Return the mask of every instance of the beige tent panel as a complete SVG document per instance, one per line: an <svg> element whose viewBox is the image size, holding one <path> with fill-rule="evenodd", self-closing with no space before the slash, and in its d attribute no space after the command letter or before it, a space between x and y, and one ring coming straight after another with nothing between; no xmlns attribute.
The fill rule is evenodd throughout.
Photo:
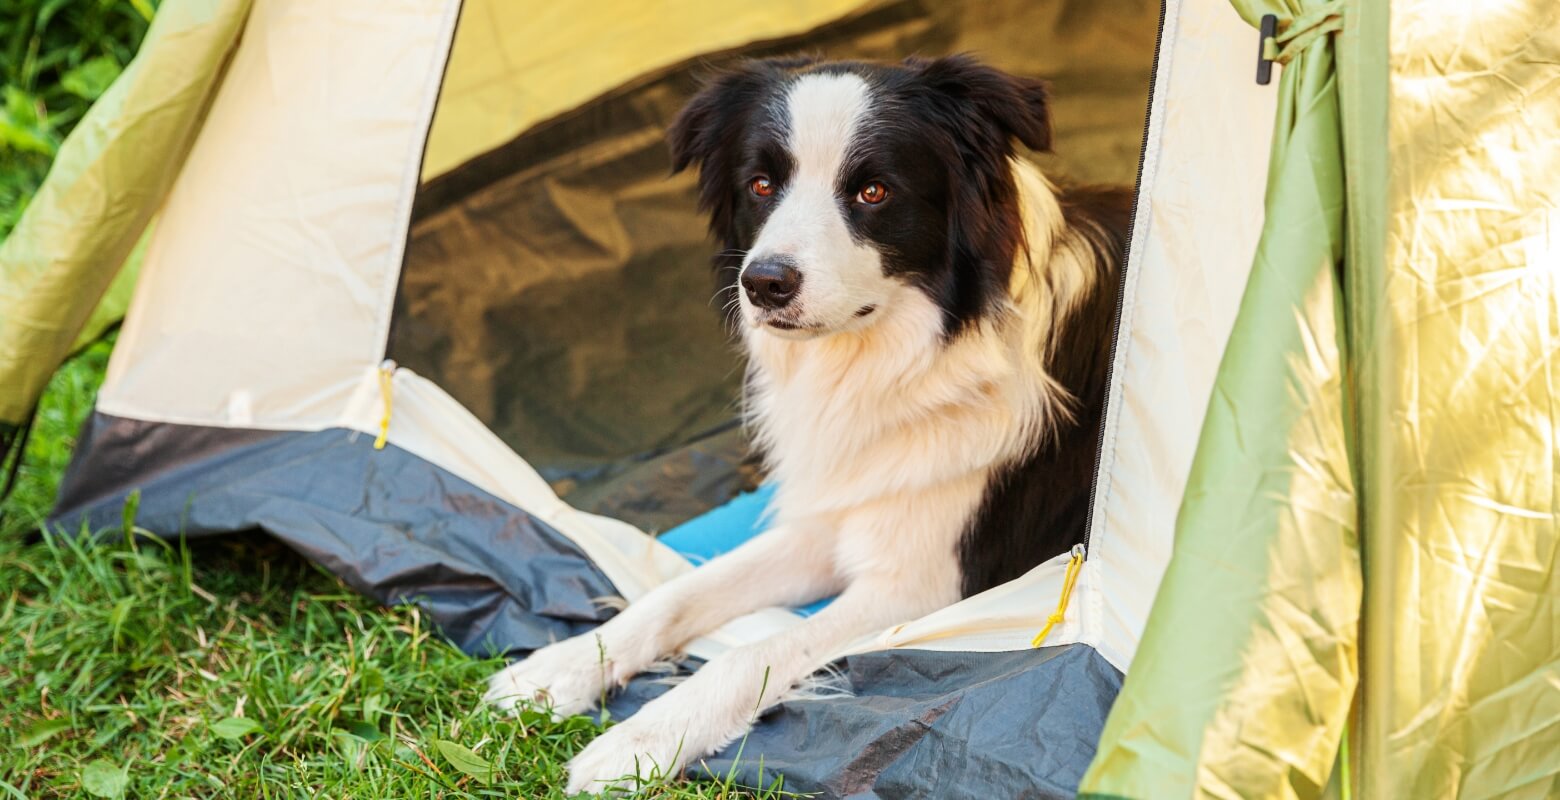
<svg viewBox="0 0 1560 800"><path fill-rule="evenodd" d="M307 0L275 0L256 6L197 142L160 215L135 296L99 398L99 411L131 418L257 428L324 427L335 422L363 367L377 364L381 356L423 141L458 4L431 5L417 0L335 0L326 12Z"/></svg>

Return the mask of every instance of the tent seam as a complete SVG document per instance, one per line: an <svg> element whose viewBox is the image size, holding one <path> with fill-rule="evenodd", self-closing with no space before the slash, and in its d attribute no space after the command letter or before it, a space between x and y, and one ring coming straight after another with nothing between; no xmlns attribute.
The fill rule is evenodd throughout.
<svg viewBox="0 0 1560 800"><path fill-rule="evenodd" d="M1153 220L1152 201L1140 203L1133 221L1122 289L1122 304L1114 358L1111 367L1111 385L1107 387L1106 424L1097 480L1098 493L1091 511L1094 522L1087 534L1092 556L1098 555L1101 564L1109 562L1110 538L1106 513L1114 488L1114 471L1121 418L1121 390L1132 349L1132 331L1135 318L1137 288L1140 282L1143 252ZM1158 175L1163 131L1163 108L1174 63L1174 48L1161 47L1164 42L1173 42L1181 7L1181 0L1163 0L1164 19L1159 34L1159 63L1153 77L1156 93L1149 98L1145 148L1136 193L1139 200L1150 196ZM1088 589L1090 619L1085 620L1083 640L1098 648L1103 642L1104 580L1098 580ZM1112 665L1125 671L1127 664L1116 664Z"/></svg>
<svg viewBox="0 0 1560 800"><path fill-rule="evenodd" d="M454 45L454 29L460 15L463 0L448 0L440 26L440 38L445 43L430 66L427 83L423 89L423 107L419 116L424 122L420 135L412 137L411 150L404 162L400 193L396 208L396 227L391 238L391 248L387 258L390 268L381 273L389 278L381 296L378 308L380 317L376 327L375 351L368 362L377 365L387 357L389 332L394 312L395 299L399 291L400 279L405 267L405 257L411 225L411 214L420 183L422 163L448 64Z"/></svg>

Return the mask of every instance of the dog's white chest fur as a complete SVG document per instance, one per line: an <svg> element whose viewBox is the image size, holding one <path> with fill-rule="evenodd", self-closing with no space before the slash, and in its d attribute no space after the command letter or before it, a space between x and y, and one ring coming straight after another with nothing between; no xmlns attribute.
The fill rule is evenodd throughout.
<svg viewBox="0 0 1560 800"><path fill-rule="evenodd" d="M979 502L991 469L1020 452L1038 429L1041 405L1025 400L1024 378L1015 359L1018 343L997 325L944 344L938 310L922 293L908 288L884 307L882 319L863 331L804 341L784 340L753 329L744 334L751 362L746 402L749 424L772 469L777 491L774 509L777 524L827 527L837 531L838 566L848 579L883 562L892 550L895 561L908 549L946 567L946 580L931 589L950 601L957 598L958 578L953 548ZM922 524L906 529L893 524L908 506L922 506Z"/></svg>

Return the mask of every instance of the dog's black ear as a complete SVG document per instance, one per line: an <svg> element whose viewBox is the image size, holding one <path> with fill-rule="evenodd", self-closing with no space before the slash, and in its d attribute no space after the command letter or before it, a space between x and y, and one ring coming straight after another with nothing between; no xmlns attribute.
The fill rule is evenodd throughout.
<svg viewBox="0 0 1560 800"><path fill-rule="evenodd" d="M719 157L734 148L736 138L742 135L745 120L770 86L789 72L817 62L818 58L812 54L792 57L744 61L708 80L676 117L668 130L674 174L696 163L704 170L717 165Z"/></svg>
<svg viewBox="0 0 1560 800"><path fill-rule="evenodd" d="M1041 80L1011 75L983 64L967 54L958 54L930 60L917 58L907 59L906 64L918 70L926 86L982 119L998 126L1005 135L1036 151L1050 152L1052 144L1052 130L1049 106L1049 84Z"/></svg>
<svg viewBox="0 0 1560 800"><path fill-rule="evenodd" d="M1015 141L1039 151L1049 151L1052 142L1047 85L1041 81L1013 76L982 64L966 54L932 59L907 59L904 64L914 73L909 88L930 146L942 150L950 169L948 259L953 268L947 272L957 302L944 308L949 331L956 331L1007 292L1016 257L1026 245L1013 164Z"/></svg>
<svg viewBox="0 0 1560 800"><path fill-rule="evenodd" d="M722 123L730 117L734 102L739 100L744 91L749 76L746 70L724 73L705 85L678 114L668 130L668 140L671 148L673 173L680 172L696 162L702 166L714 156L725 133Z"/></svg>
<svg viewBox="0 0 1560 800"><path fill-rule="evenodd" d="M705 170L722 155L722 151L734 145L733 139L741 134L741 123L763 86L764 65L760 62L745 62L706 81L703 87L681 110L668 130L668 140L671 148L673 173L677 173L694 164Z"/></svg>
<svg viewBox="0 0 1560 800"><path fill-rule="evenodd" d="M740 177L734 174L741 166L743 140L748 134L751 117L760 110L764 98L785 75L786 71L806 65L810 59L744 61L708 81L675 118L668 130L673 174L695 165L699 168L699 205L708 215L711 232L728 247L735 247L735 199Z"/></svg>

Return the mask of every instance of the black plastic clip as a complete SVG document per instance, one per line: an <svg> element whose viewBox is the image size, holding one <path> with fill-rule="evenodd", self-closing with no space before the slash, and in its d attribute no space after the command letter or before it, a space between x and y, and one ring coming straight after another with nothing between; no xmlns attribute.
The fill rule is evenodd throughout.
<svg viewBox="0 0 1560 800"><path fill-rule="evenodd" d="M1256 82L1260 85L1267 85L1271 82L1272 67L1274 62L1266 57L1266 42L1276 36L1278 19L1276 15L1268 14L1262 17L1260 21L1260 29L1258 60Z"/></svg>

